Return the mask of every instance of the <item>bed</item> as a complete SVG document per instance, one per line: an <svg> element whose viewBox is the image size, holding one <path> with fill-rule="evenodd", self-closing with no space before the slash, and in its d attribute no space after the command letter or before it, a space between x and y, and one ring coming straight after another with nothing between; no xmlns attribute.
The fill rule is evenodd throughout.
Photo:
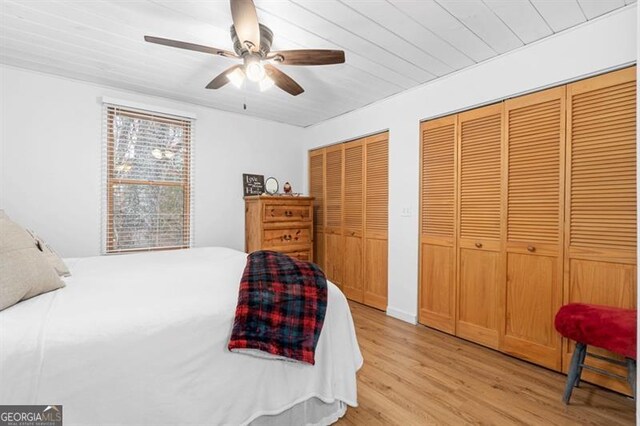
<svg viewBox="0 0 640 426"><path fill-rule="evenodd" d="M226 347L232 327L240 280L247 254L226 248L211 247L186 250L65 259L73 276L65 279L66 287L22 302L0 313L0 404L63 404L65 424L180 425L242 425L331 424L343 415L348 405L356 407L356 372L363 362L356 338L352 319L345 297L332 283L328 283L328 308L316 352L316 365L264 359L229 352Z"/></svg>

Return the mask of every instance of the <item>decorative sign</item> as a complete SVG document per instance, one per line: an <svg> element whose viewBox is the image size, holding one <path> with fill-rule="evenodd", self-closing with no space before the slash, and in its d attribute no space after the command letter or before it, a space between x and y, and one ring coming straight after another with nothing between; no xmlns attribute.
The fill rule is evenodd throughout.
<svg viewBox="0 0 640 426"><path fill-rule="evenodd" d="M244 196L259 195L263 194L265 192L264 185L264 175L243 174L243 180Z"/></svg>

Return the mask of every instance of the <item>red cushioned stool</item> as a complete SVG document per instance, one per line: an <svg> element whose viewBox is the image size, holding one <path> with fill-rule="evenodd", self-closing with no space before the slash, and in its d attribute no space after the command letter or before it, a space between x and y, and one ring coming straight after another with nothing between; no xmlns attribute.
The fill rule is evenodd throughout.
<svg viewBox="0 0 640 426"><path fill-rule="evenodd" d="M632 388L634 400L636 395L636 376L637 310L624 309L607 306L575 303L563 306L558 312L555 318L555 327L559 333L568 338L577 342L570 365L563 400L565 404L569 403L573 388L579 385L583 367L601 374L627 381ZM585 365L584 361L587 355L619 365L626 366L628 371L626 378L599 368ZM618 360L587 352L588 345L602 348L625 357L625 361Z"/></svg>

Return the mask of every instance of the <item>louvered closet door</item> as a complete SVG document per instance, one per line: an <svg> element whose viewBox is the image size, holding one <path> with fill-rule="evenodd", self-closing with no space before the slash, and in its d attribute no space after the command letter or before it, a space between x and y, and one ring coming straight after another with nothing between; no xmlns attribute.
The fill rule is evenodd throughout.
<svg viewBox="0 0 640 426"><path fill-rule="evenodd" d="M459 228L458 251L459 255L457 335L493 348L498 348L498 333L499 282L502 276L500 272L501 246L501 181L502 119L503 103L462 113L458 116L459 142L458 167L459 203Z"/></svg>
<svg viewBox="0 0 640 426"><path fill-rule="evenodd" d="M324 241L324 211L325 207L324 200L324 181L325 159L325 152L323 148L318 150L310 151L309 156L309 190L310 196L314 197L313 205L314 211L314 230L313 253L313 261L323 269L325 268L324 258L325 256Z"/></svg>
<svg viewBox="0 0 640 426"><path fill-rule="evenodd" d="M568 117L566 208L567 222L565 302L582 302L632 308L636 307L636 229L637 225L636 198L636 94L635 67L571 84L567 87ZM628 393L630 389L625 383L585 371L584 379ZM588 358L586 363L625 375L625 368L612 369L611 364ZM563 368L567 370L574 346L572 342L564 341Z"/></svg>
<svg viewBox="0 0 640 426"><path fill-rule="evenodd" d="M560 369L561 351L561 340L553 325L554 317L562 302L562 253L565 117L565 88L561 87L510 100L505 102L505 136L507 152L505 174L507 189L505 195L506 209L506 287L502 296L505 300L503 322L501 329L501 350L550 368Z"/></svg>
<svg viewBox="0 0 640 426"><path fill-rule="evenodd" d="M364 303L379 309L386 310L387 306L388 272L388 176L389 172L388 163L388 132L366 138L365 143L366 174L365 221L365 274Z"/></svg>
<svg viewBox="0 0 640 426"><path fill-rule="evenodd" d="M421 323L449 333L455 333L456 303L455 284L455 175L456 115L422 123L421 128L421 238L419 319Z"/></svg>
<svg viewBox="0 0 640 426"><path fill-rule="evenodd" d="M348 298L362 303L364 299L364 275L363 271L364 253L363 241L364 167L364 151L362 139L344 144L344 207L343 226L344 242L343 291Z"/></svg>
<svg viewBox="0 0 640 426"><path fill-rule="evenodd" d="M325 201L326 205L325 214L325 272L330 280L340 287L342 286L344 249L342 234L343 206L343 158L344 154L342 145L326 148L325 159L326 164L325 173Z"/></svg>

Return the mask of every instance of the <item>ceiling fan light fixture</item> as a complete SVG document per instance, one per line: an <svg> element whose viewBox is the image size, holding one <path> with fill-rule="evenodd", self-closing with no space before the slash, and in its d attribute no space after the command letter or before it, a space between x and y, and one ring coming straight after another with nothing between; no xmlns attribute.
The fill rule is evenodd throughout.
<svg viewBox="0 0 640 426"><path fill-rule="evenodd" d="M245 67L245 72L249 80L255 82L259 82L263 80L266 74L264 66L259 59L254 57L246 58Z"/></svg>
<svg viewBox="0 0 640 426"><path fill-rule="evenodd" d="M263 92L274 85L293 96L301 95L305 91L296 81L272 64L303 66L308 66L340 64L345 62L345 55L343 50L317 49L300 49L276 51L271 50L274 35L271 29L259 22L254 0L230 0L232 22L230 33L233 46L233 51L187 42L152 36L143 36L146 42L240 60L244 63L231 66L220 73L206 85L206 89L218 90L230 82L239 89L243 89L245 78L257 84Z"/></svg>
<svg viewBox="0 0 640 426"><path fill-rule="evenodd" d="M236 68L236 69L227 75L227 78L235 87L240 88L242 87L244 81L245 75L241 68Z"/></svg>
<svg viewBox="0 0 640 426"><path fill-rule="evenodd" d="M259 85L260 91L264 92L265 91L269 89L275 85L275 82L269 77L265 75L263 79L259 81Z"/></svg>

